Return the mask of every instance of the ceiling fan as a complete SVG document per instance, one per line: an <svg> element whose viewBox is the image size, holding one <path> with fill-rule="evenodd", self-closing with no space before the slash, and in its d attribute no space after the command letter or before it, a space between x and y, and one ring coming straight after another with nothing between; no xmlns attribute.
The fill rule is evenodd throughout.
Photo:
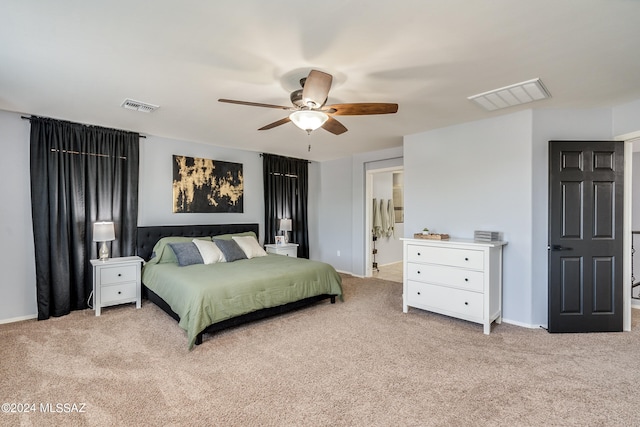
<svg viewBox="0 0 640 427"><path fill-rule="evenodd" d="M257 130L267 130L291 122L309 134L320 127L336 135L346 132L347 128L332 116L363 115L385 114L396 113L398 109L398 104L390 103L350 103L325 105L332 83L333 75L316 70L311 70L307 77L300 80L301 88L291 93L290 98L293 105L292 107L227 99L218 99L219 102L279 109L293 112L289 116L262 127Z"/></svg>

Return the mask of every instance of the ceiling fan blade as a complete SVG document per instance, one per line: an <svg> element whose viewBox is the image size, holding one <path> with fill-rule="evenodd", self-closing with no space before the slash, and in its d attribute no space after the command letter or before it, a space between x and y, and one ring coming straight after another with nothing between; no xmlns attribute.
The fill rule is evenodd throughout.
<svg viewBox="0 0 640 427"><path fill-rule="evenodd" d="M328 120L322 125L322 128L336 135L339 135L347 131L347 128L341 123L337 120L330 116L329 116Z"/></svg>
<svg viewBox="0 0 640 427"><path fill-rule="evenodd" d="M266 130L271 129L278 126L285 124L291 121L289 118L290 117L286 117L282 119L264 126L258 129L259 130Z"/></svg>
<svg viewBox="0 0 640 427"><path fill-rule="evenodd" d="M327 106L323 111L326 110L327 114L340 115L366 115L385 114L396 113L398 110L398 104L388 103L346 103L344 104L335 104Z"/></svg>
<svg viewBox="0 0 640 427"><path fill-rule="evenodd" d="M282 106L270 104L259 103L243 101L234 100L226 99L218 99L219 102L236 104L260 107L272 108L285 110L290 111L296 110L296 109L292 107Z"/></svg>
<svg viewBox="0 0 640 427"><path fill-rule="evenodd" d="M315 70L311 70L303 86L302 99L304 105L310 108L319 108L326 102L332 82L332 77L330 74Z"/></svg>

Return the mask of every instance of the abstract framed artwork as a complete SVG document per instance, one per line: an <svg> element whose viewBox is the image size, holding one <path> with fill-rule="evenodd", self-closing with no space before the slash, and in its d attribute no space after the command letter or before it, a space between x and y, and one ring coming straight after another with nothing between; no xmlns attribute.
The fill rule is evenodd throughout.
<svg viewBox="0 0 640 427"><path fill-rule="evenodd" d="M173 213L243 213L243 169L241 164L201 158L173 155Z"/></svg>

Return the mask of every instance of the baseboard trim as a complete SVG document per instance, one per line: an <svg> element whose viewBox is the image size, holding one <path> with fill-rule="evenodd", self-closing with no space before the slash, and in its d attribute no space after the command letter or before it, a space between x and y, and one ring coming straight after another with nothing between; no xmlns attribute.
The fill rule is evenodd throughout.
<svg viewBox="0 0 640 427"><path fill-rule="evenodd" d="M22 316L8 319L0 319L0 324L5 324L18 322L28 320L37 319L37 314L33 314L35 315Z"/></svg>
<svg viewBox="0 0 640 427"><path fill-rule="evenodd" d="M341 270L336 269L337 272L342 274L353 275L352 273L347 271Z"/></svg>
<svg viewBox="0 0 640 427"><path fill-rule="evenodd" d="M398 264L404 262L401 260L399 261L395 261L388 263L382 264L378 264L378 267L384 267L393 265Z"/></svg>
<svg viewBox="0 0 640 427"><path fill-rule="evenodd" d="M530 324L518 321L502 318L502 322L505 323L513 325L530 329L535 329L542 328L546 329L546 325L540 325Z"/></svg>

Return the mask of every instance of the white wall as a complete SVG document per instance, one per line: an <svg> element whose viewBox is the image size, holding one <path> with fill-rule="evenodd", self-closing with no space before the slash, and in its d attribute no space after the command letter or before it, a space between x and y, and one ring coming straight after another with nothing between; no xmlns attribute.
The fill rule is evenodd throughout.
<svg viewBox="0 0 640 427"><path fill-rule="evenodd" d="M260 223L260 241L263 241L264 215L264 198L262 170L262 159L257 152L253 152L219 147L211 145L152 136L140 140L140 173L138 226L161 225L215 224L236 223ZM243 164L244 186L244 213L172 213L172 203L173 155L183 155Z"/></svg>
<svg viewBox="0 0 640 427"><path fill-rule="evenodd" d="M514 323L530 324L532 315L531 266L532 166L531 133L532 123L531 110L408 136L404 139L405 221L405 237L426 227L435 232L448 234L454 238L473 238L474 230L501 231L508 244L504 249L503 317Z"/></svg>
<svg viewBox="0 0 640 427"><path fill-rule="evenodd" d="M534 110L533 115L533 169L532 262L532 278L533 306L531 324L547 326L548 300L548 255L547 251L548 235L548 140L612 140L611 109L590 109L588 110Z"/></svg>
<svg viewBox="0 0 640 427"><path fill-rule="evenodd" d="M351 272L351 256L352 248L350 228L350 223L352 214L351 161L350 157L319 163L320 177L320 184L317 195L317 226L318 232L317 239L311 242L314 252L319 255L317 259L332 264L338 271Z"/></svg>
<svg viewBox="0 0 640 427"><path fill-rule="evenodd" d="M317 162L311 162L309 165L308 202L307 200L308 212L307 211L308 219L309 253L309 258L315 260L320 260L322 255L322 246L318 243L320 239L320 231L319 224L320 220L319 216L319 212L321 185L321 165Z"/></svg>
<svg viewBox="0 0 640 427"><path fill-rule="evenodd" d="M632 102L613 107L612 111L613 123L613 128L612 135L617 136L624 135L640 131L640 99Z"/></svg>
<svg viewBox="0 0 640 427"><path fill-rule="evenodd" d="M0 282L0 323L37 317L36 293L36 280L35 265L33 261L34 247L31 214L30 181L30 161L29 152L30 126L28 121L21 119L20 114L0 111L0 148L3 152L0 156L0 174L2 185L2 202L0 206L0 268L2 275Z"/></svg>
<svg viewBox="0 0 640 427"><path fill-rule="evenodd" d="M402 165L402 146L390 149L359 154L346 158L323 162L319 164L320 187L317 206L318 246L311 249L319 255L316 259L332 264L337 270L364 277L366 270L366 242L369 236L365 233L366 219L365 175L368 165L375 164L379 168ZM336 255L340 250L340 256Z"/></svg>

